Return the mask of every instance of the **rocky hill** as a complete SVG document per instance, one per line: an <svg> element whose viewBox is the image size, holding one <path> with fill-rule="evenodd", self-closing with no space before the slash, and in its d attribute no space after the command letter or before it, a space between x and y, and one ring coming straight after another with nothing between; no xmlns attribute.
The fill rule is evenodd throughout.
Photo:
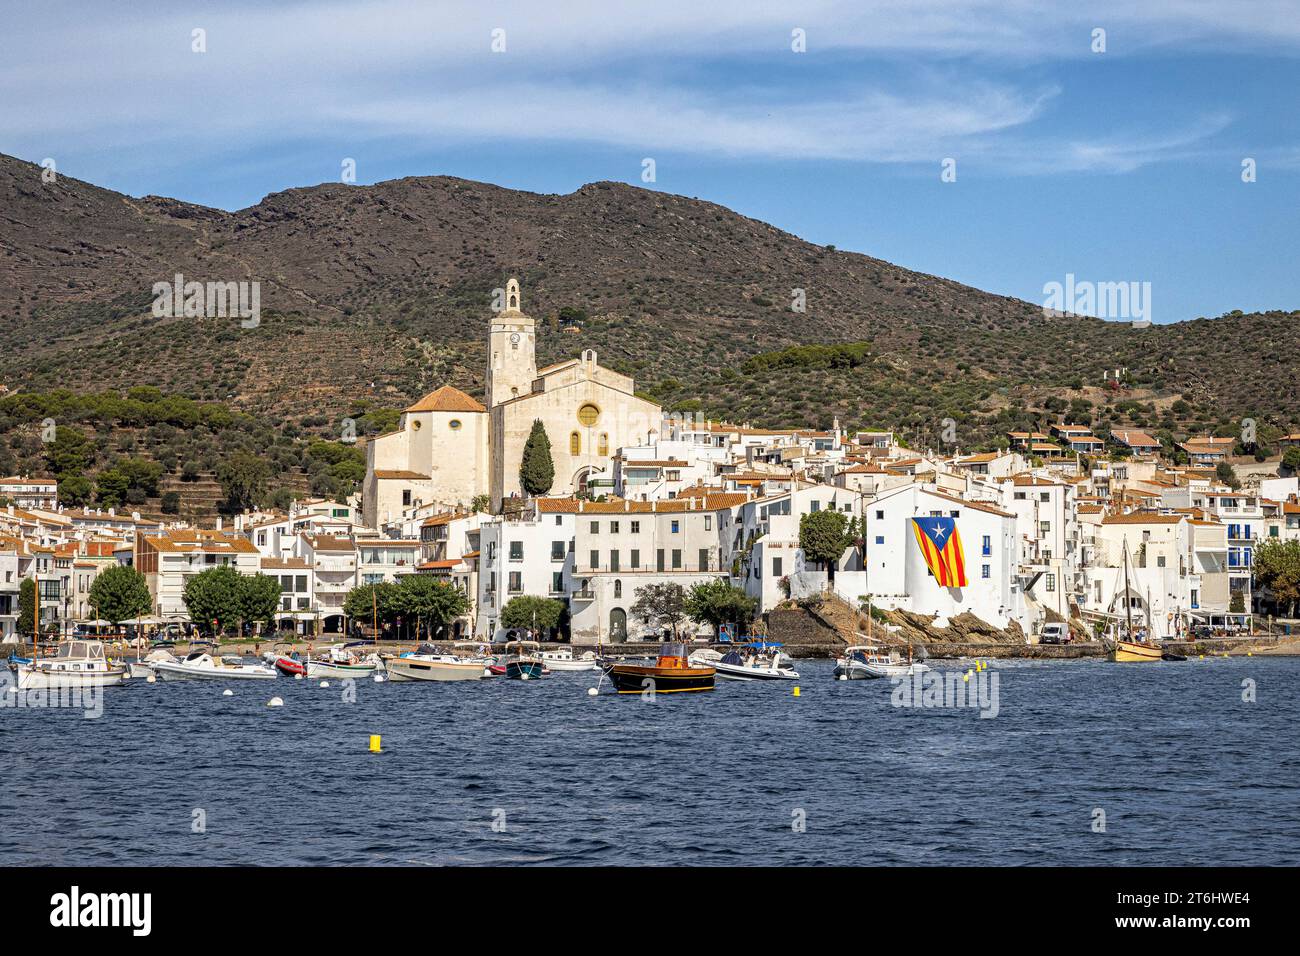
<svg viewBox="0 0 1300 956"><path fill-rule="evenodd" d="M44 183L38 166L0 155L0 381L14 389L92 391L154 384L169 394L214 401L328 433L355 407L396 407L444 381L480 395L492 290L518 274L528 311L540 321L538 361L551 362L594 346L605 363L636 376L639 389L670 406L769 424L827 425L836 416L847 425L894 427L920 443L938 443L943 417L956 419L963 448L984 446L1006 429L1067 417L1170 432L1233 427L1241 416L1257 417L1266 436L1300 425L1300 390L1292 364L1300 348L1300 313L1237 314L1144 329L1087 318L1046 318L1038 306L914 272L875 258L815 245L715 204L616 183L594 183L567 195L539 195L448 177L410 178L364 187L329 184L275 193L253 207L230 213L157 197L132 198L66 177ZM178 273L193 281L260 281L263 316L258 329L242 329L237 319L157 318L151 314L152 286ZM847 363L799 344L865 342L866 359ZM1103 380L1103 369L1127 368L1121 387ZM791 311L793 289L806 290L807 312Z"/></svg>

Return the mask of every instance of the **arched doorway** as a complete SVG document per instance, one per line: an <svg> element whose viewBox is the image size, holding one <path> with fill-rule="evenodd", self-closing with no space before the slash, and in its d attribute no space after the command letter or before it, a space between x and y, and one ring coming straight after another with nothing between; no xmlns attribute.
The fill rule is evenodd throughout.
<svg viewBox="0 0 1300 956"><path fill-rule="evenodd" d="M622 643L627 641L627 615L625 610L621 608L613 608L610 613L609 632L609 639L611 643Z"/></svg>
<svg viewBox="0 0 1300 956"><path fill-rule="evenodd" d="M587 492L588 481L591 474L591 469L584 467L578 471L574 477L572 484L574 492L579 495L585 495Z"/></svg>

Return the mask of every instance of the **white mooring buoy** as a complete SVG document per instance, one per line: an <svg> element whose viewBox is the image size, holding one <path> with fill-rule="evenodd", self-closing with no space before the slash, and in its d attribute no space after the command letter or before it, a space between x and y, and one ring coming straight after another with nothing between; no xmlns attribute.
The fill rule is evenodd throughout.
<svg viewBox="0 0 1300 956"><path fill-rule="evenodd" d="M233 696L233 691L230 689L225 689L222 694L223 697L228 697Z"/></svg>
<svg viewBox="0 0 1300 956"><path fill-rule="evenodd" d="M282 699L283 698L277 697L273 697L266 705L268 707L282 707L284 703Z"/></svg>

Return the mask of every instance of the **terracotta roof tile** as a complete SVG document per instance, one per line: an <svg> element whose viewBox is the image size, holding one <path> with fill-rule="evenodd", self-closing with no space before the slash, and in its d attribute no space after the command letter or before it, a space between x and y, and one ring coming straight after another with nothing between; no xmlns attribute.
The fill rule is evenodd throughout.
<svg viewBox="0 0 1300 956"><path fill-rule="evenodd" d="M404 410L408 412L485 412L487 408L464 392L449 385L445 385L426 395L414 404Z"/></svg>

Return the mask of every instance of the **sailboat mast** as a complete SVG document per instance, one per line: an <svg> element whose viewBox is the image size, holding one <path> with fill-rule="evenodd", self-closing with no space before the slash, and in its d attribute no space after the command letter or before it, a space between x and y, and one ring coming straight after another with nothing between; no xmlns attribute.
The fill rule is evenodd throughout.
<svg viewBox="0 0 1300 956"><path fill-rule="evenodd" d="M1124 597L1126 614L1126 640L1133 641L1131 614L1131 603L1128 592L1129 590L1129 563L1127 539L1125 537L1124 550L1124 567L1125 589Z"/></svg>

